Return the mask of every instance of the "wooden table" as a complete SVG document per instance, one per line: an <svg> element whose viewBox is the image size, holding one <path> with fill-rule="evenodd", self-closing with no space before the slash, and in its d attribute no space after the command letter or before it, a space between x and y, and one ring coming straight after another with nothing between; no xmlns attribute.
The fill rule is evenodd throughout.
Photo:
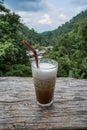
<svg viewBox="0 0 87 130"><path fill-rule="evenodd" d="M0 77L0 130L70 130L82 129L87 129L87 80L81 80L70 78L57 78L55 92L54 100L54 104L51 107L47 108L42 108L37 105L35 99L35 93L34 89L33 82L32 78L16 77Z"/></svg>

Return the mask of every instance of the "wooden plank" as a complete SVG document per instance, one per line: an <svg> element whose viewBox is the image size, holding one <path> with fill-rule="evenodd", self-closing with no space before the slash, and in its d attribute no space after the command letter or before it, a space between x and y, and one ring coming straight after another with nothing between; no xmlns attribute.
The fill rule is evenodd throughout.
<svg viewBox="0 0 87 130"><path fill-rule="evenodd" d="M21 129L30 130L60 130L65 129L69 130L74 129L72 130L81 129L87 129L87 81L86 79L84 80L69 78L57 78L55 90L54 101L54 103L51 107L47 108L42 108L40 107L36 104L35 93L33 82L32 78L16 77L0 77L0 130L9 130L7 129L16 130L23 130Z"/></svg>

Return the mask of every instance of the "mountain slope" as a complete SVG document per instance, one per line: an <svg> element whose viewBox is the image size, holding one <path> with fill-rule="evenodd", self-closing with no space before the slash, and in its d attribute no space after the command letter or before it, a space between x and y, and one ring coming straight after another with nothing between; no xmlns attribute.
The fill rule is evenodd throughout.
<svg viewBox="0 0 87 130"><path fill-rule="evenodd" d="M20 16L9 10L2 5L0 3L0 75L4 75L6 76L11 75L15 75L20 76L29 75L29 71L31 73L30 69L28 72L29 64L29 57L28 57L26 52L27 48L25 48L22 44L22 40L26 40L29 44L34 45L39 44L37 45L42 45L44 42L44 37L40 34L39 34L32 29L31 30L22 23L21 24L20 17Z"/></svg>
<svg viewBox="0 0 87 130"><path fill-rule="evenodd" d="M59 35L65 34L72 30L72 29L75 24L84 20L87 19L87 10L86 10L84 11L83 11L74 17L68 22L67 22L64 24L60 26L56 29L52 31L43 32L42 34L49 38L49 39L54 36L61 36Z"/></svg>
<svg viewBox="0 0 87 130"><path fill-rule="evenodd" d="M53 50L47 52L46 58L50 58L49 57L56 60L57 61L59 66L58 67L58 76L63 77L67 77L82 78L87 78L87 11L81 13L68 22L63 25L57 29L46 34L47 39L48 37L49 44L53 46Z"/></svg>

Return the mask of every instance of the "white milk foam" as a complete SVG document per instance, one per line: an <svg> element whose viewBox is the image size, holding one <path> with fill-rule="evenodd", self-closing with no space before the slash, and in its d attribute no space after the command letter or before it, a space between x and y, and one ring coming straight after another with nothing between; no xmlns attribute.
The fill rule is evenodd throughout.
<svg viewBox="0 0 87 130"><path fill-rule="evenodd" d="M54 78L55 77L56 79L57 67L54 67L56 66L50 63L39 63L39 68L34 67L36 68L33 67L32 70L33 76L40 79L47 79ZM35 67L35 64L34 65Z"/></svg>
<svg viewBox="0 0 87 130"><path fill-rule="evenodd" d="M48 63L40 63L39 66L41 69L46 69L53 68L56 67L52 64Z"/></svg>

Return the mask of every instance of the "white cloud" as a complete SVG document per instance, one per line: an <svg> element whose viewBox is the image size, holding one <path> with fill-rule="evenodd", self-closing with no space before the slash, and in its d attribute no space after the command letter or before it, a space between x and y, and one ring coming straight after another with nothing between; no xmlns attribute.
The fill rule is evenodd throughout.
<svg viewBox="0 0 87 130"><path fill-rule="evenodd" d="M32 11L31 13L27 11L18 11L16 12L20 17L21 15L21 20L22 18L25 22L29 22L33 15Z"/></svg>
<svg viewBox="0 0 87 130"><path fill-rule="evenodd" d="M83 11L87 9L87 5L82 5L84 6L78 6L76 12L76 14L81 13L79 12Z"/></svg>
<svg viewBox="0 0 87 130"><path fill-rule="evenodd" d="M67 17L65 16L67 15L61 14L59 15L59 19L64 20L66 20Z"/></svg>
<svg viewBox="0 0 87 130"><path fill-rule="evenodd" d="M87 5L87 0L72 0L72 3L76 5L81 5L82 6L83 5Z"/></svg>
<svg viewBox="0 0 87 130"><path fill-rule="evenodd" d="M77 5L79 4L74 3L76 0L70 0L66 0L66 2L62 0L61 0L59 3L58 0L53 1L53 0L35 0L36 1L37 1L37 3L35 2L34 1L34 0L30 0L31 2L27 1L29 0L25 0L25 10L28 6L28 9L24 11L23 9L21 12L19 8L19 12L17 9L16 12L16 13L20 15L22 20L23 20L23 24L24 22L26 26L27 25L30 29L33 28L38 32L41 32L51 30L58 28L58 26L60 26L71 19L74 16L82 11L82 10L87 9L87 3L86 5L84 4L80 5L82 4ZM70 5L66 4L66 7L65 4L67 1L69 1L68 3L72 5ZM26 5L26 1L30 2L28 3ZM77 3L79 3L79 1L79 0L77 0L78 1ZM87 0L83 0L86 1L87 1ZM63 3L61 2L62 1L63 1ZM31 5L31 9L30 7Z"/></svg>
<svg viewBox="0 0 87 130"><path fill-rule="evenodd" d="M50 16L48 14L44 14L40 20L37 22L40 24L46 24L51 25L52 22Z"/></svg>
<svg viewBox="0 0 87 130"><path fill-rule="evenodd" d="M9 8L10 7L13 11L25 11L36 12L40 11L49 10L49 6L47 5L46 0L6 0L6 6L7 4Z"/></svg>

